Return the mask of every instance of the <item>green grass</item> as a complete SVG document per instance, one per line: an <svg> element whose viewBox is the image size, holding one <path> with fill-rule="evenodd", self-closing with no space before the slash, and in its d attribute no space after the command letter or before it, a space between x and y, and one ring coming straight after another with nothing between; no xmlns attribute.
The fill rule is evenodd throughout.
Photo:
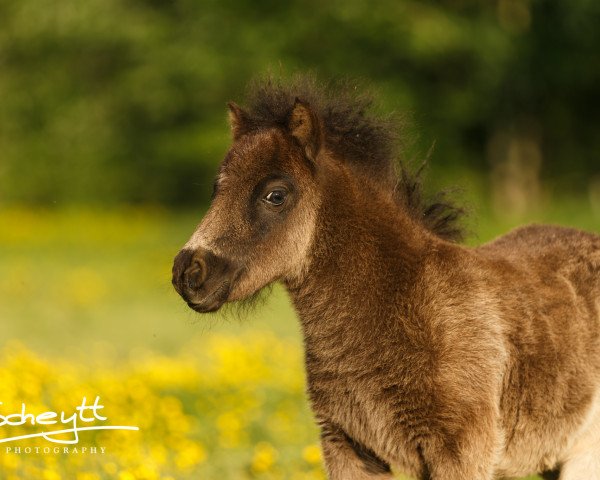
<svg viewBox="0 0 600 480"><path fill-rule="evenodd" d="M298 328L286 294L277 286L264 304L240 323L220 315L201 316L188 309L173 290L170 283L172 259L187 239L202 216L202 212L177 213L155 208L135 209L126 208L111 211L83 210L39 211L12 208L0 210L0 315L3 320L3 339L17 338L36 349L49 352L75 348L86 352L95 345L105 343L122 353L140 347L166 352L175 351L187 338L208 331L269 330L281 335L298 339ZM469 225L472 234L466 242L472 245L489 240L520 224L532 222L553 223L600 231L600 219L584 201L565 200L552 203L544 210L519 219L492 215L487 205L471 201L474 206Z"/></svg>
<svg viewBox="0 0 600 480"><path fill-rule="evenodd" d="M263 309L243 322L232 322L219 315L201 316L191 311L176 294L170 284L172 259L190 235L202 214L179 214L153 209L106 211L79 211L37 212L19 209L0 212L0 224L9 226L0 232L0 316L3 320L3 339L17 338L38 350L49 352L61 352L73 348L86 352L98 345L108 345L121 353L141 348L173 352L192 335L200 335L207 330L268 329L283 335L295 335L297 330L291 310L283 292L277 288Z"/></svg>
<svg viewBox="0 0 600 480"><path fill-rule="evenodd" d="M265 304L240 321L219 314L204 316L193 313L180 299L169 284L172 259L187 239L202 216L202 212L175 212L149 207L112 210L69 209L54 211L39 211L23 208L0 209L0 317L2 321L2 341L4 345L16 340L47 358L71 359L75 362L93 363L95 358L121 358L134 363L149 353L175 357L192 344L201 350L220 335L243 339L257 332L267 337L272 334L300 348L301 342L297 321L286 294L281 287L275 287ZM471 200L475 213L470 227L474 234L467 242L471 245L486 241L520 224L532 222L554 223L600 232L600 220L585 199L568 199L549 203L544 209L516 219L493 214L486 204ZM208 451L209 459L218 464L210 468L224 478L246 478L225 467L229 454L216 450ZM267 435L267 431L253 431L248 446L237 453L241 465L257 452L255 441ZM286 402L285 412L302 412L299 418L306 422L306 404L303 396L294 394ZM212 411L189 410L200 422L212 422L227 410L217 404ZM268 418L278 402L261 402L261 418ZM272 444L282 452L286 452L286 441L273 434ZM313 427L298 429L303 438L310 437ZM184 406L193 400L181 397ZM279 456L281 462L291 454ZM230 398L237 398L233 391Z"/></svg>

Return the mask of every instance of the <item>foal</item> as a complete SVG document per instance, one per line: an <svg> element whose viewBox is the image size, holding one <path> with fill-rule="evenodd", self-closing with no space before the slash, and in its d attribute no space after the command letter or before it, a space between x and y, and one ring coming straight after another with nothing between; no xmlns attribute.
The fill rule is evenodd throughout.
<svg viewBox="0 0 600 480"><path fill-rule="evenodd" d="M274 281L283 282L299 315L304 337L308 394L320 428L324 458L330 479L392 479L391 468L420 479L481 480L541 473L560 480L600 480L600 236L572 229L547 226L526 226L475 249L453 243L460 232L455 226L459 211L443 203L427 204L421 200L418 181L403 170L396 174L392 129L367 111L364 99L319 88L307 81L287 86L267 81L254 87L247 109L228 105L234 143L219 168L211 208L173 263L173 285L190 307L199 312L216 311L226 302L245 299Z"/></svg>

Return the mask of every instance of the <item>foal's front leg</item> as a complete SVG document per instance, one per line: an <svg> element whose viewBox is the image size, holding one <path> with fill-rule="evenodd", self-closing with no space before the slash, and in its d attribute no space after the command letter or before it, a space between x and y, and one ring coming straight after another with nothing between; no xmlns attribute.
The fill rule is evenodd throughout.
<svg viewBox="0 0 600 480"><path fill-rule="evenodd" d="M451 435L433 435L423 440L421 447L422 456L431 480L491 480L495 477L494 472L501 446L503 442L501 433L497 428L497 413L495 407L480 406L470 423L466 422L461 426L457 424L455 429Z"/></svg>
<svg viewBox="0 0 600 480"><path fill-rule="evenodd" d="M389 465L367 449L357 444L340 428L328 422L324 422L321 426L321 444L329 480L392 480L392 476Z"/></svg>

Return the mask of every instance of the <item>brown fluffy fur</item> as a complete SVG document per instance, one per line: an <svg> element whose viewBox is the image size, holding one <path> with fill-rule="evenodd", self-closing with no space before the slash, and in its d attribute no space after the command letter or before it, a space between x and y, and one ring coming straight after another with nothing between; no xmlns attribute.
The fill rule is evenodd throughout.
<svg viewBox="0 0 600 480"><path fill-rule="evenodd" d="M244 125L247 132L273 127L286 127L297 97L311 106L322 122L324 146L352 167L386 183L393 185L397 200L411 216L442 238L455 241L465 237L459 222L465 210L448 201L444 192L440 192L432 198L427 198L423 193L421 179L423 167L413 174L401 160L400 121L391 117L386 118L372 114L375 101L373 96L368 93L359 93L359 85L349 80L345 80L322 85L312 76L295 76L287 82L272 78L262 79L251 84L248 93L248 108L244 113Z"/></svg>
<svg viewBox="0 0 600 480"><path fill-rule="evenodd" d="M242 299L275 281L283 281L298 313L304 335L308 394L320 428L325 462L330 479L391 479L391 469L422 479L485 480L546 472L547 479L560 473L560 480L600 479L600 236L572 229L548 226L526 226L481 247L468 248L449 241L457 237L458 210L444 203L428 205L420 199L420 182L403 170L394 173L392 138L388 125L367 115L363 99L352 104L353 94L316 90L314 82L295 82L288 88L270 81L255 89L247 110L230 105L234 144L220 170L217 191L210 210L174 263L173 284L192 308L210 312L226 302ZM276 189L287 191L286 203L276 207L264 200Z"/></svg>

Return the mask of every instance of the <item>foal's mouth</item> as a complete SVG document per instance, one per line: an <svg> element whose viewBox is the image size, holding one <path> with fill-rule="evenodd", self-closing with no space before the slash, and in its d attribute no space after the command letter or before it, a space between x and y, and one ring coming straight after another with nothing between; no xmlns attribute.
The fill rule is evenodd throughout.
<svg viewBox="0 0 600 480"><path fill-rule="evenodd" d="M217 288L207 295L201 300L197 302L188 301L187 305L194 310L200 313L208 313L217 311L227 300L229 296L231 288L231 281L223 281Z"/></svg>

